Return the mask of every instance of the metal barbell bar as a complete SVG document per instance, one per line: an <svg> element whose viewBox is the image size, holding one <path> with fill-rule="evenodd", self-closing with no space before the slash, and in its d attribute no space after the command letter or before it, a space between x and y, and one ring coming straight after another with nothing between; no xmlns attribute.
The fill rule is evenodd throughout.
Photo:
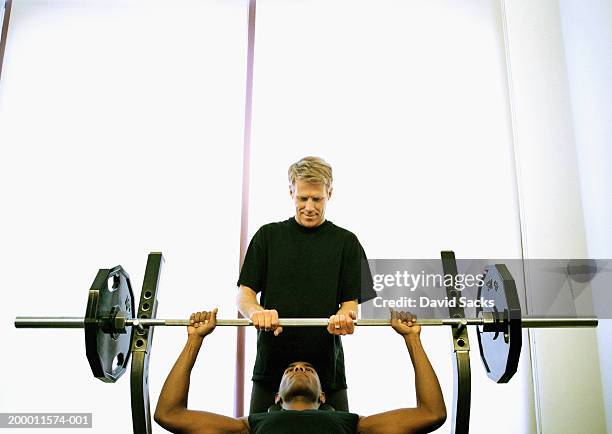
<svg viewBox="0 0 612 434"><path fill-rule="evenodd" d="M86 352L94 376L106 382L114 382L124 373L131 355L131 389L133 429L135 434L151 434L151 424L148 393L148 364L153 326L189 326L190 319L156 319L157 291L163 259L161 253L151 253L147 262L139 308L136 307L128 275L120 266L110 269L100 269L89 292L85 317L24 316L15 318L15 328L84 328ZM522 317L520 304L514 280L504 264L496 264L485 269L486 284L479 287L477 297L493 302L493 309L476 309L476 318L465 318L463 309L449 309L450 318L434 319L420 318L415 322L423 326L451 326L452 330L455 365L454 365L453 434L465 434L469 432L470 397L470 348L466 326L477 326L478 342L482 361L492 381L501 383L509 381L517 370L521 347L521 328L558 328L597 327L597 318L547 317ZM285 327L326 327L330 321L326 318L279 318L279 325ZM442 252L444 274L456 275L456 264L453 252ZM390 319L359 319L354 322L358 326L390 326ZM251 326L252 322L247 319L217 319L217 326ZM457 294L447 288L448 298L455 298Z"/></svg>
<svg viewBox="0 0 612 434"><path fill-rule="evenodd" d="M521 327L526 328L564 328L587 327L598 327L598 318L570 318L558 317L554 318L536 317L521 318ZM84 328L85 319L81 317L15 317L15 328ZM415 322L422 326L482 326L496 324L492 315L480 318L419 319ZM190 319L124 319L126 327L133 326L137 327L180 326L190 326ZM325 318L285 318L279 320L279 326L286 327L327 327L329 320ZM217 326L233 326L240 327L251 326L252 322L248 319L217 319ZM390 326L390 319L359 319L354 321L355 326Z"/></svg>

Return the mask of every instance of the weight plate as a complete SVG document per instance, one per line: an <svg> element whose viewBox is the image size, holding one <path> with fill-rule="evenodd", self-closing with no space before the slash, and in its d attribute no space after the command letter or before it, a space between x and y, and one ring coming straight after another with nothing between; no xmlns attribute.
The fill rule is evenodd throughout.
<svg viewBox="0 0 612 434"><path fill-rule="evenodd" d="M482 286L478 290L478 299L484 299L483 307L477 308L477 316L485 316L486 312L496 319L496 325L485 332L481 326L477 327L477 333L481 358L489 378L498 383L507 383L517 371L522 342L521 309L515 283L507 267L503 264L497 264L486 268Z"/></svg>
<svg viewBox="0 0 612 434"><path fill-rule="evenodd" d="M114 333L109 329L113 315L120 314L129 319L133 318L134 298L129 276L120 265L112 269L100 269L90 289L85 317L85 340L87 357L94 376L105 382L115 382L125 371L129 361L132 332L132 328L127 326L127 334Z"/></svg>

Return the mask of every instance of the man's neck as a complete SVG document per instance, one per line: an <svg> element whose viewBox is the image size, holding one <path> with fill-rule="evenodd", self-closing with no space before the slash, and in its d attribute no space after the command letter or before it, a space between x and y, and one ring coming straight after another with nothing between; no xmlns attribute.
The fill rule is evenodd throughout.
<svg viewBox="0 0 612 434"><path fill-rule="evenodd" d="M295 216L293 217L296 223L301 226L307 228L313 229L320 226L324 224L326 220L324 217L319 224L313 227L307 227L301 224L298 219L297 216Z"/></svg>
<svg viewBox="0 0 612 434"><path fill-rule="evenodd" d="M306 410L318 410L320 404L309 399L299 396L298 396L287 402L283 402L282 407L285 410L299 410L297 411Z"/></svg>

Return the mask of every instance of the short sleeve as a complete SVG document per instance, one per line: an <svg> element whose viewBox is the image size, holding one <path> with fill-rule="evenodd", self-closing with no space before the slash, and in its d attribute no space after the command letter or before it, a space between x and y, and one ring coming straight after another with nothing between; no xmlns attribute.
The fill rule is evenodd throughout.
<svg viewBox="0 0 612 434"><path fill-rule="evenodd" d="M264 239L263 228L260 228L255 234L251 240L244 259L237 284L238 286L243 285L252 289L256 292L262 291L265 280L266 264L266 250L264 244Z"/></svg>
<svg viewBox="0 0 612 434"><path fill-rule="evenodd" d="M376 293L373 289L373 283L370 269L367 260L366 253L355 235L352 233L343 256L341 281L340 303L351 300L357 299L359 303L367 301L375 297Z"/></svg>

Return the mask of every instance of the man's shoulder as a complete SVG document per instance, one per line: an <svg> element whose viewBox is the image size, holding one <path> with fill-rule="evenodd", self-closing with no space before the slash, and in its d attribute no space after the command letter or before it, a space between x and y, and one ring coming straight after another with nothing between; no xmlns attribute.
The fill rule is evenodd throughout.
<svg viewBox="0 0 612 434"><path fill-rule="evenodd" d="M329 223L331 230L344 237L344 238L358 240L357 235L356 237L355 233L350 230L336 224L331 221L327 220L325 221Z"/></svg>
<svg viewBox="0 0 612 434"><path fill-rule="evenodd" d="M288 218L288 220L272 222L260 226L253 236L252 241L259 244L264 243L269 243L275 240L283 239L287 233L291 231L291 222Z"/></svg>
<svg viewBox="0 0 612 434"><path fill-rule="evenodd" d="M268 233L284 229L285 228L290 227L292 223L291 218L281 221L277 221L268 223L263 225L259 228L258 232L264 233Z"/></svg>

